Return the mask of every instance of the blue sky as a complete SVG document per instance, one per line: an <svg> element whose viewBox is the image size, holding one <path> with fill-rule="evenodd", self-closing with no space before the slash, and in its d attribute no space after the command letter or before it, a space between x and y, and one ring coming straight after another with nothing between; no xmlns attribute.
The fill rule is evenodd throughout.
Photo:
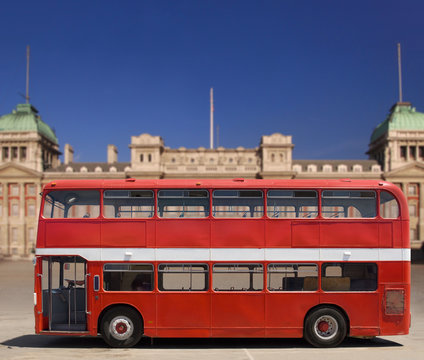
<svg viewBox="0 0 424 360"><path fill-rule="evenodd" d="M215 123L219 125L219 145L232 148L239 146L258 147L261 135L279 132L293 137L295 159L364 159L372 129L386 117L389 109L398 99L396 43L402 43L402 55L404 100L411 101L418 111L424 112L424 52L423 1L320 1L292 0L270 1L226 0L160 1L3 1L0 7L0 114L8 113L23 100L19 93L25 93L25 45L31 45L30 95L32 104L39 110L43 120L55 128L62 150L65 143L73 145L77 161L105 161L107 143L118 146L120 161L130 161L129 137L143 133L162 136L167 147L209 147L209 88L214 87L215 103Z"/></svg>

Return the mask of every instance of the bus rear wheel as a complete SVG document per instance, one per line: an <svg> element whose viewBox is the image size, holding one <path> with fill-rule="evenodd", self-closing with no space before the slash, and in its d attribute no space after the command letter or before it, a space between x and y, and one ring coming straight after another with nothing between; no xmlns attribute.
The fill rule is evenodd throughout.
<svg viewBox="0 0 424 360"><path fill-rule="evenodd" d="M101 322L101 333L104 340L108 345L112 347L127 348L136 345L140 340L142 336L142 320L137 311L131 308L122 306L117 306L107 311L104 315Z"/></svg>
<svg viewBox="0 0 424 360"><path fill-rule="evenodd" d="M307 316L304 329L304 337L313 347L334 347L340 344L345 339L347 332L347 325L344 316L336 309L328 307L324 307L316 310Z"/></svg>

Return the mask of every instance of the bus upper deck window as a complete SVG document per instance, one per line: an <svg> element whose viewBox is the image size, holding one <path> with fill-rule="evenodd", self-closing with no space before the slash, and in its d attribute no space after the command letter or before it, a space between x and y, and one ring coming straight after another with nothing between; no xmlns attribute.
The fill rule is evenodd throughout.
<svg viewBox="0 0 424 360"><path fill-rule="evenodd" d="M271 218L316 218L318 215L318 195L316 191L310 190L269 190L267 193L267 216Z"/></svg>
<svg viewBox="0 0 424 360"><path fill-rule="evenodd" d="M399 216L399 206L394 196L390 193L386 191L381 191L380 194L380 216L384 218L398 218Z"/></svg>
<svg viewBox="0 0 424 360"><path fill-rule="evenodd" d="M80 191L70 190L58 190L56 191L52 191L45 196L43 211L43 216L46 218L97 218L100 213L100 192L93 190L84 190Z"/></svg>
<svg viewBox="0 0 424 360"><path fill-rule="evenodd" d="M217 218L258 218L263 216L264 212L264 205L263 192L260 190L215 190L213 193L213 216Z"/></svg>
<svg viewBox="0 0 424 360"><path fill-rule="evenodd" d="M376 195L375 191L353 190L325 190L322 194L322 214L324 218L372 218L376 217Z"/></svg>
<svg viewBox="0 0 424 360"><path fill-rule="evenodd" d="M104 193L104 205L103 210L105 218L151 218L154 214L154 194L152 190L106 190Z"/></svg>
<svg viewBox="0 0 424 360"><path fill-rule="evenodd" d="M158 216L162 218L204 218L209 216L209 194L207 190L199 189L167 189L167 190L158 190Z"/></svg>

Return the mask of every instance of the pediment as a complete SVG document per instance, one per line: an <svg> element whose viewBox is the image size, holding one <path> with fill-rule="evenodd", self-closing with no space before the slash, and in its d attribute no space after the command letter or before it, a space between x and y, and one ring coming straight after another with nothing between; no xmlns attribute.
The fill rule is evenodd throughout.
<svg viewBox="0 0 424 360"><path fill-rule="evenodd" d="M424 163L415 162L413 163L412 163L396 169L392 171L387 172L384 174L386 178L393 177L423 177L424 179Z"/></svg>
<svg viewBox="0 0 424 360"><path fill-rule="evenodd" d="M0 165L0 178L32 178L36 177L37 178L41 178L42 174L34 170L15 163L7 163Z"/></svg>

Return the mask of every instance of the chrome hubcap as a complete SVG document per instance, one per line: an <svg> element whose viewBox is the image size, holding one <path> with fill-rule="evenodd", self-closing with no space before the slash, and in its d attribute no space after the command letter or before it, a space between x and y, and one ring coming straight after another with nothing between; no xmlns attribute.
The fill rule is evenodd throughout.
<svg viewBox="0 0 424 360"><path fill-rule="evenodd" d="M315 321L314 326L314 331L317 336L321 339L324 340L329 340L333 338L337 335L338 331L338 324L337 320L333 317L328 315L325 315L320 317Z"/></svg>
<svg viewBox="0 0 424 360"><path fill-rule="evenodd" d="M111 322L110 321L109 330L110 333L115 339L120 340L125 340L127 339L133 334L134 328L132 321L127 317L125 316L119 316L114 318L113 318Z"/></svg>

